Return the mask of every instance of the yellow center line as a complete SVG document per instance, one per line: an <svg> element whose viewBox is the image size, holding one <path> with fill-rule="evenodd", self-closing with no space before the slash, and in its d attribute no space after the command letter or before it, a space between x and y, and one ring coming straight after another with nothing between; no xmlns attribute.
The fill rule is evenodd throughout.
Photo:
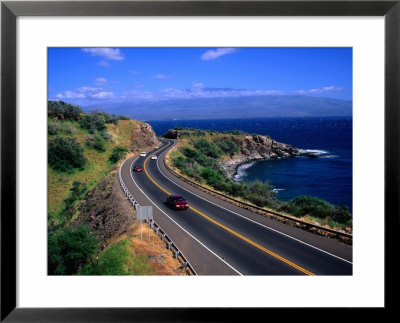
<svg viewBox="0 0 400 323"><path fill-rule="evenodd" d="M315 276L315 274L301 267L281 256L262 246L258 244L244 236L229 228L208 216L202 212L191 206L188 207L195 212L209 221L213 223L227 231L250 244L266 253L287 264L306 274L311 276ZM147 171L146 166L147 161L150 157L150 154L146 159L144 163L144 168L145 172L148 177L157 187L168 195L172 194L160 185L151 177Z"/></svg>

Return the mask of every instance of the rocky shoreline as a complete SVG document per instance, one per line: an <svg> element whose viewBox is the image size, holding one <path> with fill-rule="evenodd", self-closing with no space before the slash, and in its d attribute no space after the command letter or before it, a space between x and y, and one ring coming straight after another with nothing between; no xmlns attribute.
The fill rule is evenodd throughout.
<svg viewBox="0 0 400 323"><path fill-rule="evenodd" d="M245 140L239 141L235 140L240 149L239 153L234 155L232 158L221 163L221 165L230 179L233 179L238 169L241 165L261 160L268 160L284 158L289 158L299 156L306 156L312 158L317 156L316 154L296 147L292 145L278 142L266 136L257 135L253 136L245 136Z"/></svg>
<svg viewBox="0 0 400 323"><path fill-rule="evenodd" d="M237 170L241 165L261 160L268 160L284 158L289 158L299 156L306 156L311 158L318 157L319 154L315 151L311 151L298 148L290 144L282 143L272 139L268 136L260 135L253 135L245 134L239 135L221 134L222 135L218 140L232 140L239 148L239 152L235 154L228 159L220 163L229 178L233 179L237 172ZM176 139L180 138L183 135L190 135L193 130L188 129L183 129L179 130L175 129L170 129L164 136L165 138Z"/></svg>

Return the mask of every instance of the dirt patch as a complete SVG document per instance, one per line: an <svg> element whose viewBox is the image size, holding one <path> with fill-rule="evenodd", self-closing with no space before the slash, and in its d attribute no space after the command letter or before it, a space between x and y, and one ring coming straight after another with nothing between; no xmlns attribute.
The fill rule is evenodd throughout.
<svg viewBox="0 0 400 323"><path fill-rule="evenodd" d="M188 269L184 268L180 260L174 257L174 252L168 249L166 243L151 229L144 223L142 226L142 239L140 232L140 225L136 226L134 230L134 235L131 239L136 255L145 255L151 263L158 275L164 275L185 276L190 275L190 271Z"/></svg>

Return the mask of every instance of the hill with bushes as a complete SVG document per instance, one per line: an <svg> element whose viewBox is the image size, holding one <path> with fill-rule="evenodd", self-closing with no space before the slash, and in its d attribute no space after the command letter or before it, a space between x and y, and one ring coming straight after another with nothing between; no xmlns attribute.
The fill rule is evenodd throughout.
<svg viewBox="0 0 400 323"><path fill-rule="evenodd" d="M117 171L119 164L124 158L158 144L156 136L150 125L141 121L131 120L127 117L96 111L84 113L80 107L60 101L48 101L48 275L103 274L155 274L168 272L162 266L153 264L146 255L136 256L132 254L134 233L137 227L135 210L130 206L120 188ZM112 256L113 261L108 260Z"/></svg>

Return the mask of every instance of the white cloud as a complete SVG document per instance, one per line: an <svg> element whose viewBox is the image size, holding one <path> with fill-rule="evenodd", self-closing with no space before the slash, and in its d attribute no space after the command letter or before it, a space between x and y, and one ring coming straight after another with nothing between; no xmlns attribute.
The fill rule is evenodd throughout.
<svg viewBox="0 0 400 323"><path fill-rule="evenodd" d="M193 82L192 85L191 89L194 90L198 90L203 88L204 86L204 84L200 82Z"/></svg>
<svg viewBox="0 0 400 323"><path fill-rule="evenodd" d="M343 90L343 88L332 86L327 86L319 89L315 89L292 91L285 91L270 89L272 90L254 90L244 89L222 88L206 88L202 82L193 82L190 88L186 89L167 88L159 91L143 91L139 88L136 87L134 90L124 93L126 99L136 99L158 101L156 100L179 99L213 98L257 96L276 95L309 95L322 94L330 92Z"/></svg>
<svg viewBox="0 0 400 323"><path fill-rule="evenodd" d="M113 97L114 93L110 91L103 91L96 93L91 96L91 98L98 99L102 99L109 98Z"/></svg>
<svg viewBox="0 0 400 323"><path fill-rule="evenodd" d="M103 77L97 77L99 78L95 78L95 83L97 86L101 86L107 84L108 80Z"/></svg>
<svg viewBox="0 0 400 323"><path fill-rule="evenodd" d="M124 58L119 48L83 48L82 51L91 55L92 56L99 56L106 60L123 60Z"/></svg>
<svg viewBox="0 0 400 323"><path fill-rule="evenodd" d="M57 99L72 99L85 98L85 95L82 93L71 91L66 91L62 93L57 93L56 96Z"/></svg>
<svg viewBox="0 0 400 323"><path fill-rule="evenodd" d="M237 50L234 48L218 48L214 50L209 50L204 53L203 54L201 57L202 60L212 60L224 55L233 53Z"/></svg>
<svg viewBox="0 0 400 323"><path fill-rule="evenodd" d="M153 75L152 78L159 79L167 79L172 78L172 75L162 74L155 74L157 75Z"/></svg>
<svg viewBox="0 0 400 323"><path fill-rule="evenodd" d="M293 94L299 94L303 95L312 94L321 94L335 92L343 91L344 90L342 87L330 86L326 86L321 88L317 88L306 90L302 90L294 91Z"/></svg>
<svg viewBox="0 0 400 323"><path fill-rule="evenodd" d="M54 96L58 99L80 99L89 100L102 99L106 99L114 97L114 93L110 91L105 91L100 87L86 87L86 86L77 89L73 91L69 90L59 93L58 93Z"/></svg>
<svg viewBox="0 0 400 323"><path fill-rule="evenodd" d="M277 95L322 95L325 93L337 92L345 89L334 86L326 86L321 88L317 88L305 90L292 91L270 90L254 90L244 89L222 88L206 88L202 82L193 82L190 88L186 89L168 88L158 91L152 91L144 90L144 85L137 82L131 90L116 94L112 91L106 90L101 87L81 87L73 91L70 90L56 94L54 99L63 100L69 99L87 103L91 101L100 100L107 100L112 99L118 101L128 101L132 100L153 101L180 99L220 98L256 96Z"/></svg>

